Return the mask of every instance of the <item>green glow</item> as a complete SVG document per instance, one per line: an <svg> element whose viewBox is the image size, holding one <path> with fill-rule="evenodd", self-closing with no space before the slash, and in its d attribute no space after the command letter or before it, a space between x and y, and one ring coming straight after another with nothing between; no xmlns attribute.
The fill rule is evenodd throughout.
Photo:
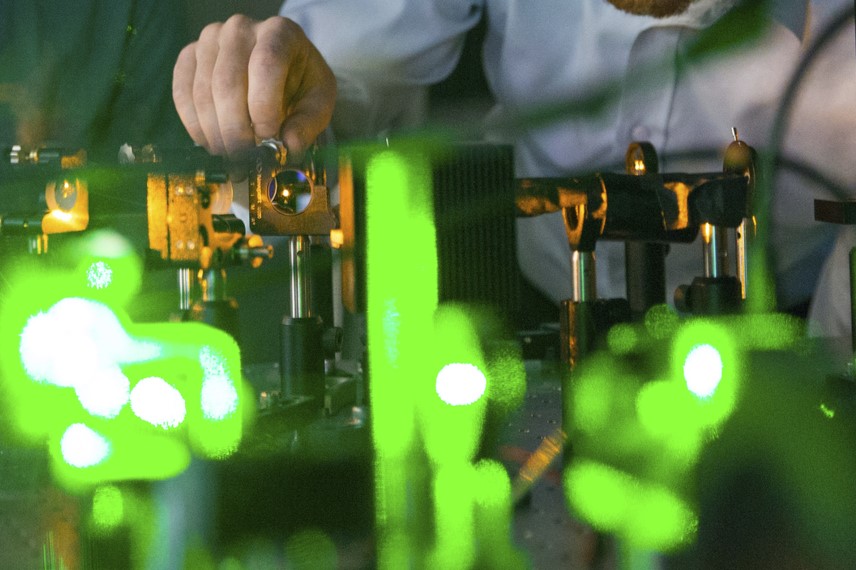
<svg viewBox="0 0 856 570"><path fill-rule="evenodd" d="M92 263L86 271L86 276L89 287L96 289L103 289L109 286L112 282L112 277L113 271L108 264L103 261L97 261Z"/></svg>
<svg viewBox="0 0 856 570"><path fill-rule="evenodd" d="M523 555L514 547L512 539L512 517L513 509L511 497L511 483L505 467L497 461L483 460L478 462L473 473L473 478L475 501L476 542L480 545L480 557L483 561L481 567L492 568L524 568L529 567Z"/></svg>
<svg viewBox="0 0 856 570"><path fill-rule="evenodd" d="M237 411L239 395L226 368L223 358L212 347L206 346L201 349L199 359L204 374L201 392L201 398L202 412L206 418L216 420L223 420Z"/></svg>
<svg viewBox="0 0 856 570"><path fill-rule="evenodd" d="M125 506L122 491L114 485L104 485L97 488L94 493L92 501L92 519L94 524L101 529L109 530L117 527L123 522Z"/></svg>
<svg viewBox="0 0 856 570"><path fill-rule="evenodd" d="M216 329L197 323L182 323L195 328L190 337L199 344L192 348L196 351L197 364L202 370L201 384L196 386L196 394L184 393L185 400L188 404L189 435L195 450L205 456L218 459L227 457L236 451L241 440L244 422L250 419L247 415L253 410L242 402L252 401L251 389L241 382L240 355L237 343L228 335Z"/></svg>
<svg viewBox="0 0 856 570"><path fill-rule="evenodd" d="M198 537L189 541L185 548L183 564L183 569L204 570L217 570L214 555L202 542ZM148 568L157 567L163 567L160 560L147 564Z"/></svg>
<svg viewBox="0 0 856 570"><path fill-rule="evenodd" d="M288 538L285 547L285 552L288 568L295 570L321 570L328 569L333 570L338 567L338 558L335 544L328 536L319 530L304 530Z"/></svg>
<svg viewBox="0 0 856 570"><path fill-rule="evenodd" d="M463 363L452 363L443 367L437 375L436 386L437 393L441 400L452 406L463 406L470 405L480 400L485 392L487 381L483 372L475 365Z"/></svg>
<svg viewBox="0 0 856 570"><path fill-rule="evenodd" d="M657 445L658 461L678 470L695 463L706 438L705 426L700 421L695 398L689 395L686 390L672 382L658 381L645 384L638 392L636 402L637 418L645 433L653 438L651 446Z"/></svg>
<svg viewBox="0 0 856 570"><path fill-rule="evenodd" d="M59 442L50 442L53 475L61 485L73 490L82 490L94 484L111 481L168 479L177 475L186 469L190 461L190 454L186 445L177 438L139 433L125 429L117 429L108 422L104 425L113 430L100 430L96 439L76 429L72 440L65 433Z"/></svg>
<svg viewBox="0 0 856 570"><path fill-rule="evenodd" d="M601 431L611 424L616 403L624 396L618 382L623 373L617 367L615 361L612 357L596 354L583 369L577 379L574 388L572 404L574 422L577 427L589 433Z"/></svg>
<svg viewBox="0 0 856 570"><path fill-rule="evenodd" d="M419 508L422 495L414 495L410 492L411 480L419 477L423 473L416 464L396 464L394 457L384 457L382 449L376 449L375 464L375 482L376 520L384 525L378 531L377 541L379 568L407 568L415 566L410 534L406 532L406 528L413 523L409 516L413 516L414 511L423 514ZM429 494L427 488L423 494Z"/></svg>
<svg viewBox="0 0 856 570"><path fill-rule="evenodd" d="M436 236L433 217L433 185L427 148L398 144L398 150L356 151L345 164L366 159L366 315L370 384L373 417L372 434L375 452L375 505L378 567L391 569L424 567L455 568L472 566L484 551L509 543L510 485L505 474L501 480L495 470L484 467L484 473L471 465L481 441L482 425L489 400L507 408L523 400L525 370L518 354L511 350L497 351L486 365L479 333L489 329L478 311L461 305L438 305ZM501 552L514 553L509 546Z"/></svg>
<svg viewBox="0 0 856 570"><path fill-rule="evenodd" d="M87 381L87 376L115 363L151 355L151 350L133 343L114 311L97 301L73 297L60 300L44 312L39 312L28 318L20 334L19 353L25 370L34 380L47 382L56 386L72 387Z"/></svg>
<svg viewBox="0 0 856 570"><path fill-rule="evenodd" d="M787 314L773 313L769 314L748 314L722 319L732 332L738 345L746 349L765 350L780 350L792 347L797 340L803 338L804 324L801 319Z"/></svg>
<svg viewBox="0 0 856 570"><path fill-rule="evenodd" d="M474 469L470 466L465 464L444 467L435 472L434 485L435 527L436 538L435 546L429 557L428 568L471 568L475 556L474 515L473 506Z"/></svg>
<svg viewBox="0 0 856 570"><path fill-rule="evenodd" d="M431 373L431 343L434 313L438 301L436 235L433 223L432 184L428 158L418 151L404 152L381 150L370 157L366 166L366 264L368 351L373 409L373 437L377 447L392 455L408 453L412 445L415 428L413 419L417 393L434 384L435 373Z"/></svg>
<svg viewBox="0 0 856 570"><path fill-rule="evenodd" d="M621 323L612 327L607 334L607 343L610 351L616 354L627 354L633 351L639 343L639 335L636 329L633 325Z"/></svg>
<svg viewBox="0 0 856 570"><path fill-rule="evenodd" d="M134 246L124 237L117 233L107 230L95 230L83 234L62 252L65 256L77 261L77 267L74 274L77 281L96 299L114 306L126 306L140 290L142 279L142 264L134 250Z"/></svg>
<svg viewBox="0 0 856 570"><path fill-rule="evenodd" d="M110 455L111 449L110 443L105 437L80 422L68 427L63 434L60 443L63 460L70 466L80 468L92 467L102 462Z"/></svg>
<svg viewBox="0 0 856 570"><path fill-rule="evenodd" d="M833 419L836 414L835 410L829 407L825 403L821 403L819 407L820 410L827 419Z"/></svg>
<svg viewBox="0 0 856 570"><path fill-rule="evenodd" d="M433 395L437 369L433 357L434 315L438 302L436 235L433 220L433 187L429 159L417 149L401 152L385 149L377 152L361 150L355 152L356 161L365 159L366 235L366 306L367 348L373 418L372 435L377 460L375 493L379 567L396 569L416 566L415 548L408 531L414 518L426 515L413 503L413 488L408 492L408 484L424 476L415 446L416 434L417 402Z"/></svg>
<svg viewBox="0 0 856 570"><path fill-rule="evenodd" d="M696 410L700 424L706 426L717 426L729 417L737 403L741 370L735 339L724 325L705 319L694 319L683 325L676 334L672 347L672 363L673 377L675 382L686 387L688 391L696 396Z"/></svg>
<svg viewBox="0 0 856 570"><path fill-rule="evenodd" d="M575 462L566 469L564 476L565 495L572 508L596 529L607 532L615 532L622 526L633 503L635 481L627 474L603 464L586 460L580 460Z"/></svg>
<svg viewBox="0 0 856 570"><path fill-rule="evenodd" d="M378 540L378 568L409 568L413 567L412 560L410 539L407 533L402 530L395 530L389 532Z"/></svg>
<svg viewBox="0 0 856 570"><path fill-rule="evenodd" d="M476 501L477 505L495 514L501 519L508 519L510 512L511 485L507 471L501 463L493 460L480 460L477 465L474 473L475 481Z"/></svg>
<svg viewBox="0 0 856 570"><path fill-rule="evenodd" d="M438 308L434 316L433 331L433 370L437 371L431 392L421 392L417 407L424 444L429 457L434 463L448 465L457 462L470 462L479 446L486 401L482 396L488 388L486 378L483 371L485 367L477 329L477 314L466 306L457 304L444 304Z"/></svg>
<svg viewBox="0 0 856 570"><path fill-rule="evenodd" d="M641 550L660 551L670 551L690 543L694 538L697 527L697 518L685 502L666 489L652 484L639 484L635 490L633 507L623 525L622 536L634 547Z"/></svg>
<svg viewBox="0 0 856 570"><path fill-rule="evenodd" d="M125 291L108 295L104 292L134 277L128 273L136 264L130 261L122 272L111 263L113 282L105 289L91 288L84 275L86 268L100 262L89 259L72 272L22 266L10 270L8 294L0 300L0 353L21 356L0 359L0 375L4 412L15 436L32 445L48 443L54 476L61 484L76 490L106 481L161 479L177 475L189 465L191 450L207 458L224 458L237 449L245 422L251 420L251 411L241 404L247 389L240 376L240 353L234 340L223 332L198 323L162 323L134 325L114 303L126 299ZM86 253L76 252L77 259L86 259Z"/></svg>
<svg viewBox="0 0 856 570"><path fill-rule="evenodd" d="M117 366L106 366L99 370L84 370L74 386L75 393L83 408L94 416L106 418L115 418L129 401L130 381ZM72 361L66 365L70 368L74 368L78 361Z"/></svg>
<svg viewBox="0 0 856 570"><path fill-rule="evenodd" d="M240 561L234 558L228 557L220 562L218 566L217 565L217 570L243 570L244 568Z"/></svg>
<svg viewBox="0 0 856 570"><path fill-rule="evenodd" d="M137 417L151 424L165 429L177 427L184 421L186 414L186 406L184 398L178 390L159 377L153 376L139 380L130 394L131 409Z"/></svg>
<svg viewBox="0 0 856 570"><path fill-rule="evenodd" d="M652 306L644 317L644 322L645 326L652 338L659 340L670 338L678 327L680 320L674 309L666 304Z"/></svg>
<svg viewBox="0 0 856 570"><path fill-rule="evenodd" d="M723 366L722 359L718 350L709 344L701 344L692 348L686 357L683 368L683 372L687 388L698 397L705 399L711 397L722 379Z"/></svg>
<svg viewBox="0 0 856 570"><path fill-rule="evenodd" d="M526 370L522 355L521 347L515 342L506 342L493 349L488 357L487 368L488 385L487 392L490 402L496 406L499 411L508 412L518 408L523 402L526 391Z"/></svg>
<svg viewBox="0 0 856 570"><path fill-rule="evenodd" d="M692 540L698 522L691 509L679 498L667 490L655 484L641 482L628 474L609 466L589 460L578 460L565 471L564 488L571 507L598 530L616 534L634 548L643 550L660 551L671 550Z"/></svg>
<svg viewBox="0 0 856 570"><path fill-rule="evenodd" d="M482 396L487 388L482 354L474 316L465 306L454 304L443 304L434 315L434 369L443 373L436 376L434 391L422 393L417 406L423 440L428 456L434 464L448 466L454 464L471 462L478 448L481 437L486 401Z"/></svg>

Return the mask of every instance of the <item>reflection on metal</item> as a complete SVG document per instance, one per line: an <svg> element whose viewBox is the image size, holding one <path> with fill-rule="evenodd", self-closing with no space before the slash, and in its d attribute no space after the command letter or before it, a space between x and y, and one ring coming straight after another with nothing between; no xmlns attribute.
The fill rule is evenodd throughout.
<svg viewBox="0 0 856 570"><path fill-rule="evenodd" d="M578 302L592 301L597 299L596 284L596 259L594 251L583 251L573 250L571 256L572 284L572 294L571 301Z"/></svg>
<svg viewBox="0 0 856 570"><path fill-rule="evenodd" d="M311 316L310 280L310 241L308 236L294 235L288 237L289 272L290 314L291 318L307 318Z"/></svg>
<svg viewBox="0 0 856 570"><path fill-rule="evenodd" d="M708 278L717 278L729 276L728 265L727 229L709 224L703 224L701 227L703 249L704 269L704 276Z"/></svg>
<svg viewBox="0 0 856 570"><path fill-rule="evenodd" d="M179 268L177 271L179 298L179 311L187 311L191 308L193 280L192 274L190 268Z"/></svg>
<svg viewBox="0 0 856 570"><path fill-rule="evenodd" d="M559 428L543 439L541 444L529 457L521 468L512 486L512 494L513 502L516 503L524 497L533 484L543 476L562 451L567 437L563 429Z"/></svg>

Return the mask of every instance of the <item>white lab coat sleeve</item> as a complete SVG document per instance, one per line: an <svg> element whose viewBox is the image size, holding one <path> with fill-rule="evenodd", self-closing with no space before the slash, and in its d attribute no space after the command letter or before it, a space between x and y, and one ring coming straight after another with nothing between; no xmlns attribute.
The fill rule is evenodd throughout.
<svg viewBox="0 0 856 570"><path fill-rule="evenodd" d="M481 18L482 0L286 0L279 13L297 22L326 59L337 78L338 96L333 125L336 136L340 139L373 137L393 129L416 125L421 120L424 110L427 86L439 82L451 73L459 59L466 33Z"/></svg>

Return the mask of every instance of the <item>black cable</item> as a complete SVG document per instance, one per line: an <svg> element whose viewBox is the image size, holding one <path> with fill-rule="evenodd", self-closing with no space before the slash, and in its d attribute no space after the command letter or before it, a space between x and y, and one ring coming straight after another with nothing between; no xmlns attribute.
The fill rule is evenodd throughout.
<svg viewBox="0 0 856 570"><path fill-rule="evenodd" d="M757 232L750 249L752 268L751 272L749 301L751 309L756 312L763 312L771 310L775 301L775 291L769 288L775 286L771 276L771 268L775 267L775 254L768 246L770 232L772 189L777 164L795 100L805 76L818 56L850 21L856 12L856 1L853 6L846 8L829 22L805 52L787 85L773 122L767 151L761 153L758 172L757 187L753 200L752 211L758 221Z"/></svg>

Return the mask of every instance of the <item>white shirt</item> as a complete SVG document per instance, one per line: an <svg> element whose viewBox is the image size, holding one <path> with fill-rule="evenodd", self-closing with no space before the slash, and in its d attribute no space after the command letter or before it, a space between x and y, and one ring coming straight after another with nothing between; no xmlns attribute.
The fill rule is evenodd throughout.
<svg viewBox="0 0 856 570"><path fill-rule="evenodd" d="M484 70L497 104L494 113L514 112L557 101L578 98L613 81L619 93L616 102L599 114L565 119L545 127L514 133L517 176L557 176L606 170L622 171L627 144L637 139L652 142L660 157L660 172L709 172L722 170L722 154L731 140L730 128L737 127L741 139L758 148L765 146L779 98L802 52L801 33L804 13L802 2L784 3L755 42L678 72L675 59L723 10L722 0L703 0L686 14L662 20L627 14L600 0L287 0L280 13L299 22L335 71L341 87L334 128L351 136L364 136L396 126L423 87L443 79L454 67L466 33L486 12L487 28L484 49ZM827 173L835 167L846 180L856 180L856 160L845 159L856 147L856 62L850 60L834 79L808 91L824 105L801 104L793 119L785 151ZM813 197L829 197L821 188L811 188L802 180L785 172L776 182L774 240L778 256L778 272L781 276L811 260L819 260L831 241L834 230L812 222ZM570 296L570 255L565 231L558 214L518 220L518 256L524 275L556 302ZM623 244L600 242L598 246L598 293L602 298L625 296ZM703 272L700 244L673 245L667 260L667 294ZM786 305L810 295L817 271L799 272L779 289ZM635 76L635 71L659 62L660 75ZM702 158L677 156L693 150L713 151Z"/></svg>

